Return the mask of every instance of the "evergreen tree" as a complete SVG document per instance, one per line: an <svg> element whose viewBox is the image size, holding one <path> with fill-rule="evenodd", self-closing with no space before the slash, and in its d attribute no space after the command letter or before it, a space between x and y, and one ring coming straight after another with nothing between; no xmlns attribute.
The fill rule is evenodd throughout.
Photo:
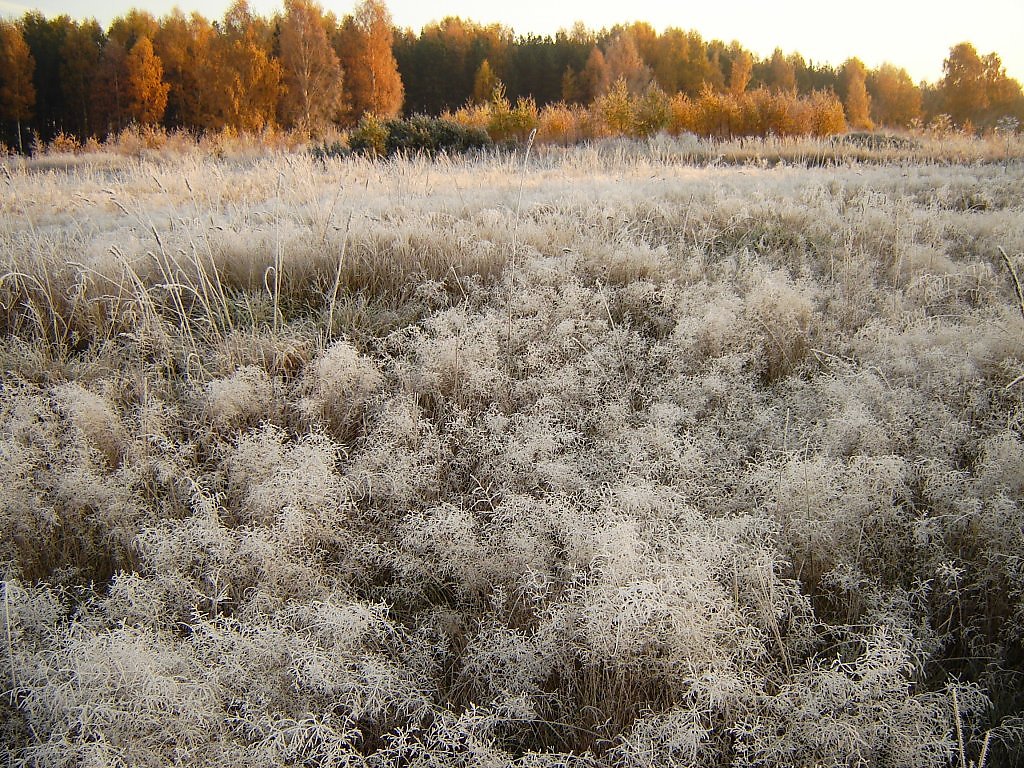
<svg viewBox="0 0 1024 768"><path fill-rule="evenodd" d="M68 110L68 128L74 132L83 141L95 133L99 127L96 105L96 82L105 39L103 31L95 20L89 20L72 26L68 31L61 50L61 83L64 101Z"/></svg>
<svg viewBox="0 0 1024 768"><path fill-rule="evenodd" d="M69 16L63 15L53 18L47 18L37 11L32 11L23 16L19 25L21 33L35 63L32 79L35 95L35 104L33 110L33 127L44 141L48 141L65 128L69 111L65 102L61 80L62 50L67 33L74 23Z"/></svg>

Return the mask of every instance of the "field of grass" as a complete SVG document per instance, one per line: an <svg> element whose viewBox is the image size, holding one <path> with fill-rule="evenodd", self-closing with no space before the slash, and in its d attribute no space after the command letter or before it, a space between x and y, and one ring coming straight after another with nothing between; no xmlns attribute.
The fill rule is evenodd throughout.
<svg viewBox="0 0 1024 768"><path fill-rule="evenodd" d="M347 160L292 152L173 150L8 160L0 167L0 574L3 578L0 731L7 766L623 766L987 766L1020 764L1024 721L1024 310L1011 271L1024 274L1024 170L1022 144L954 139L913 149L810 142L703 143L662 139L451 159Z"/></svg>

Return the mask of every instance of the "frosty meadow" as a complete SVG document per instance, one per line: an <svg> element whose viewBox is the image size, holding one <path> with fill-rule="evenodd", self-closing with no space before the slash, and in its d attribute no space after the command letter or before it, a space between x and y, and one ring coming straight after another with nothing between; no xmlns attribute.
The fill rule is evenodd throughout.
<svg viewBox="0 0 1024 768"><path fill-rule="evenodd" d="M1024 150L1019 137L951 137L889 147L805 139L726 143L679 137L451 157L341 158L242 146L201 146L3 160L0 169L0 573L3 579L0 723L5 765L18 766L690 766L1019 766L1024 745L1024 307L1010 271L1024 274Z"/></svg>

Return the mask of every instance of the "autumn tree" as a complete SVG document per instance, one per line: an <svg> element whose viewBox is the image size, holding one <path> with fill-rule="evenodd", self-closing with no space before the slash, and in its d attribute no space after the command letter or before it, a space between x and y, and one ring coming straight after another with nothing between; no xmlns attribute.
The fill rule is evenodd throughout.
<svg viewBox="0 0 1024 768"><path fill-rule="evenodd" d="M144 125L151 125L159 122L162 118L166 108L170 86L163 81L163 69L161 61L154 53L152 43L148 37L142 36L137 39L126 58L126 69L128 105L128 113L133 120Z"/></svg>
<svg viewBox="0 0 1024 768"><path fill-rule="evenodd" d="M971 44L964 42L953 47L948 58L944 62L944 76L938 85L939 107L948 114L957 125L964 125L969 122L979 126L991 126L1003 116L1012 116L1024 120L1024 96L1019 83L1007 76L999 56L995 52L982 57Z"/></svg>
<svg viewBox="0 0 1024 768"><path fill-rule="evenodd" d="M349 114L353 121L367 113L390 118L400 112L404 98L404 90L393 51L393 23L389 12L382 0L363 0L351 16L346 17L341 33L342 44L337 52L344 72Z"/></svg>
<svg viewBox="0 0 1024 768"><path fill-rule="evenodd" d="M152 41L157 36L159 29L159 23L153 15L147 12L136 9L132 9L122 16L117 17L112 21L108 30L108 39L119 41L129 52L140 37L145 37Z"/></svg>
<svg viewBox="0 0 1024 768"><path fill-rule="evenodd" d="M285 0L285 13L280 25L280 55L285 91L282 103L282 114L286 123L305 131L318 132L338 117L343 105L342 70L338 58L330 44L322 9L312 0Z"/></svg>
<svg viewBox="0 0 1024 768"><path fill-rule="evenodd" d="M968 121L977 121L988 107L988 96L985 84L986 74L986 66L972 44L965 42L954 46L944 61L944 76L938 85L942 98L942 107L950 116L956 124L961 125Z"/></svg>
<svg viewBox="0 0 1024 768"><path fill-rule="evenodd" d="M653 73L641 57L635 41L632 32L627 30L619 33L611 42L605 52L605 59L607 66L607 78L612 84L622 80L630 94L640 94L649 86L653 79Z"/></svg>
<svg viewBox="0 0 1024 768"><path fill-rule="evenodd" d="M24 153L22 134L23 122L32 117L36 94L32 79L35 63L19 27L12 22L0 21L0 115L15 122L19 152Z"/></svg>
<svg viewBox="0 0 1024 768"><path fill-rule="evenodd" d="M753 69L753 59L750 53L746 51L739 51L733 59L730 67L729 90L734 96L738 96L745 92L751 80Z"/></svg>
<svg viewBox="0 0 1024 768"><path fill-rule="evenodd" d="M843 64L840 74L840 82L841 94L847 121L852 128L859 130L872 130L874 126L870 117L870 98L866 85L867 73L864 65L858 58L850 58Z"/></svg>
<svg viewBox="0 0 1024 768"><path fill-rule="evenodd" d="M563 73L561 91L561 101L565 104L580 104L584 103L584 98L579 75L571 65L566 67Z"/></svg>
<svg viewBox="0 0 1024 768"><path fill-rule="evenodd" d="M694 93L698 93L709 87L715 90L722 90L725 84L723 74L717 63L709 54L709 46L696 31L686 32L687 46L687 54L684 64L684 73L682 77L682 83L686 88L695 89Z"/></svg>
<svg viewBox="0 0 1024 768"><path fill-rule="evenodd" d="M867 86L871 99L872 118L879 124L897 127L907 127L922 115L922 97L920 89L914 84L906 70L887 63L868 73Z"/></svg>
<svg viewBox="0 0 1024 768"><path fill-rule="evenodd" d="M283 75L281 63L271 55L273 32L265 21L252 13L245 0L236 0L225 14L220 35L214 40L212 62L216 72L214 91L210 96L209 126L218 129L230 127L242 131L257 132L274 123L277 110L283 91Z"/></svg>
<svg viewBox="0 0 1024 768"><path fill-rule="evenodd" d="M176 7L171 13L160 20L159 28L153 41L154 52L162 61L165 82L170 86L165 121L169 126L194 127L207 127L207 117L210 111L210 99L213 88L222 85L211 64L214 53L212 46L217 33L208 20L195 12L188 18Z"/></svg>
<svg viewBox="0 0 1024 768"><path fill-rule="evenodd" d="M681 91L686 92L691 88L700 88L696 81L701 75L694 75L690 59L692 53L689 40L685 32L676 28L670 28L652 40L645 32L640 34L643 45L641 53L651 70L656 81L664 91L673 93Z"/></svg>
<svg viewBox="0 0 1024 768"><path fill-rule="evenodd" d="M1019 82L1007 76L999 56L994 52L982 57L985 68L985 86L988 105L986 113L976 122L987 127L991 127L1004 117L1016 118L1020 122L1024 122L1024 93Z"/></svg>
<svg viewBox="0 0 1024 768"><path fill-rule="evenodd" d="M792 61L784 55L780 48L776 48L773 53L768 66L768 85L773 91L786 93L791 92L796 92L797 87L795 66Z"/></svg>
<svg viewBox="0 0 1024 768"><path fill-rule="evenodd" d="M611 85L609 70L604 53L595 45L589 54L584 67L578 78L578 85L581 103L590 103L608 90Z"/></svg>
<svg viewBox="0 0 1024 768"><path fill-rule="evenodd" d="M96 106L100 116L97 122L103 125L103 133L115 132L124 128L133 120L139 120L139 112L146 112L138 98L144 92L150 96L158 96L158 91L149 80L153 69L153 62L145 61L144 48L139 50L133 62L136 72L129 74L129 58L137 42L144 37L150 42L149 54L153 56L151 41L158 31L159 25L151 14L133 9L123 16L115 18L108 29L107 37L96 71ZM132 82L133 77L144 79Z"/></svg>
<svg viewBox="0 0 1024 768"><path fill-rule="evenodd" d="M474 79L474 83L472 99L474 104L483 104L489 101L500 81L498 79L490 65L489 60L484 59L477 71Z"/></svg>

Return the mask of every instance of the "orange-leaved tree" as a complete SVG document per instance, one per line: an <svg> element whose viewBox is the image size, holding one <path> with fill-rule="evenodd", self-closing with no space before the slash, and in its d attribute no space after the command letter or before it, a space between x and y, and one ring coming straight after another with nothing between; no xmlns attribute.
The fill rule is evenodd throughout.
<svg viewBox="0 0 1024 768"><path fill-rule="evenodd" d="M208 127L207 117L209 113L211 90L222 85L210 70L214 39L217 33L212 24L196 12L188 18L176 7L171 13L161 19L159 28L153 41L154 51L161 61L164 69L164 79L170 86L165 120L168 125L201 128Z"/></svg>
<svg viewBox="0 0 1024 768"><path fill-rule="evenodd" d="M784 55L780 48L776 48L773 53L768 65L768 84L773 91L786 93L795 92L797 88L795 66L792 60Z"/></svg>
<svg viewBox="0 0 1024 768"><path fill-rule="evenodd" d="M885 62L877 69L868 74L867 85L871 98L872 117L876 122L885 125L899 127L906 127L922 116L922 92L912 81L906 70Z"/></svg>
<svg viewBox="0 0 1024 768"><path fill-rule="evenodd" d="M213 128L231 128L244 131L260 131L273 124L283 89L282 82L283 78L281 62L271 56L273 32L263 19L254 15L245 0L236 0L225 14L222 31L214 43L214 62L217 89L213 96Z"/></svg>
<svg viewBox="0 0 1024 768"><path fill-rule="evenodd" d="M496 88L500 82L493 70L488 59L484 58L474 77L472 102L478 105L488 103L493 95Z"/></svg>
<svg viewBox="0 0 1024 768"><path fill-rule="evenodd" d="M729 83L729 90L732 95L738 96L745 92L751 80L753 69L753 59L750 53L744 50L738 52L731 63Z"/></svg>
<svg viewBox="0 0 1024 768"><path fill-rule="evenodd" d="M126 88L128 99L128 114L140 124L147 125L158 123L162 118L166 109L170 85L163 81L163 69L161 61L154 53L152 43L148 37L142 36L133 45L126 58Z"/></svg>
<svg viewBox="0 0 1024 768"><path fill-rule="evenodd" d="M22 136L22 123L32 117L36 94L32 79L35 63L19 27L14 22L0 21L0 115L15 121L19 152L24 152Z"/></svg>
<svg viewBox="0 0 1024 768"><path fill-rule="evenodd" d="M950 51L949 57L944 60L944 76L939 85L942 107L958 125L976 119L988 106L985 84L985 66L973 45L965 42L954 46Z"/></svg>
<svg viewBox="0 0 1024 768"><path fill-rule="evenodd" d="M339 56L345 75L345 85L350 117L353 121L368 113L383 117L394 117L400 112L404 98L404 89L392 49L393 23L386 5L380 0L363 0L351 16L345 18L341 36L342 44Z"/></svg>
<svg viewBox="0 0 1024 768"><path fill-rule="evenodd" d="M870 116L870 97L866 88L867 72L863 63L858 58L850 58L843 65L840 71L840 88L847 121L852 128L860 130L872 130L874 126Z"/></svg>
<svg viewBox="0 0 1024 768"><path fill-rule="evenodd" d="M630 94L642 93L651 83L653 79L653 73L651 69L644 61L640 54L631 30L618 33L608 46L605 52L605 59L608 69L609 86L613 85L617 86L618 81L622 81Z"/></svg>

